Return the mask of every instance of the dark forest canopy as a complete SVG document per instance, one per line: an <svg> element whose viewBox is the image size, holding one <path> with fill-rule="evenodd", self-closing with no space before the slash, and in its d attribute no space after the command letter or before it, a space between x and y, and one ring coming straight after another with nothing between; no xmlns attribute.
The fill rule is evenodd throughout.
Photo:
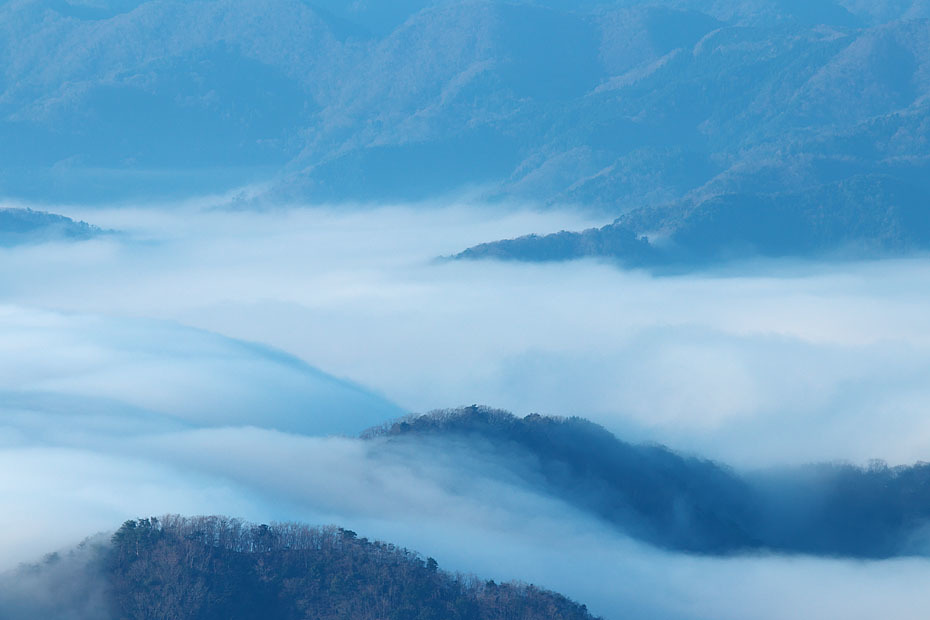
<svg viewBox="0 0 930 620"><path fill-rule="evenodd" d="M0 587L0 614L7 618L56 617L70 610L68 617L123 620L378 620L594 620L583 605L533 585L487 581L470 576L453 575L439 569L436 561L395 545L361 538L355 532L337 527L311 527L295 523L258 525L231 518L169 516L126 521L106 544L97 546L87 561L69 575L70 583L104 583L92 609L87 601L91 586L67 593L70 599L55 591L39 592L40 601L28 610L28 602L10 603ZM56 554L47 557L42 564L22 568L20 574L31 573L36 582L50 584L55 580L41 578L43 572L53 576L56 566L68 560Z"/></svg>
<svg viewBox="0 0 930 620"><path fill-rule="evenodd" d="M876 461L866 468L845 464L822 464L741 473L712 461L681 455L661 445L634 445L621 441L604 428L581 418L554 418L534 414L521 418L499 410L473 406L403 419L366 432L363 437L391 441L444 441L464 438L478 441L457 442L491 452L489 459L508 468L544 493L561 499L600 518L635 538L669 549L706 554L726 554L765 551L873 558L930 554L924 534L930 524L930 463L892 467Z"/></svg>

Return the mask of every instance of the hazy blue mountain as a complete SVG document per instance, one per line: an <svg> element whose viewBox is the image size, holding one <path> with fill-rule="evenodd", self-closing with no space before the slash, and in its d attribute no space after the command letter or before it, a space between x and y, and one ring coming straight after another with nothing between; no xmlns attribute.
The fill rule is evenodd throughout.
<svg viewBox="0 0 930 620"><path fill-rule="evenodd" d="M650 244L648 239L621 225L610 225L578 232L563 231L543 236L533 234L513 239L479 244L456 254L453 259L489 259L534 261L538 262L570 260L588 257L609 258L629 267L654 266L667 262L665 254Z"/></svg>
<svg viewBox="0 0 930 620"><path fill-rule="evenodd" d="M888 230L870 231L868 218L845 214L851 199L829 197L835 184L848 188L881 177L883 188L908 203L879 208L924 211L929 178L930 6L925 0L843 1L813 0L515 1L410 0L394 3L281 0L258 4L238 0L150 1L146 2L18 0L0 6L0 140L13 147L0 151L0 193L36 198L93 199L212 190L272 179L267 198L334 201L418 199L469 187L487 199L581 204L615 217L636 209L634 235L678 234L685 253L708 254L686 240L707 221L720 221L735 232L736 253L752 247L792 254L860 244L886 249ZM761 240L741 222L773 209L788 231L800 233L811 218L823 223L815 241ZM710 254L734 254L724 237ZM908 250L913 239L890 245ZM547 254L538 248L520 259Z"/></svg>
<svg viewBox="0 0 930 620"><path fill-rule="evenodd" d="M712 554L770 551L867 558L930 554L922 535L930 520L930 464L891 468L877 462L867 469L841 464L824 464L764 471L739 472L708 460L678 454L660 445L634 445L622 441L598 425L579 418L564 419L532 415L520 418L502 411L474 406L405 419L365 433L368 439L387 438L387 442L426 442L432 452L444 445L451 452L465 445L475 452L476 462L498 465L500 477L516 477L528 485L597 516L633 537L672 550Z"/></svg>
<svg viewBox="0 0 930 620"><path fill-rule="evenodd" d="M494 259L540 261L567 260L589 257L606 258L631 267L671 268L758 256L779 257L796 256L844 258L898 255L930 249L930 207L927 190L919 184L884 175L859 175L803 190L769 193L730 193L714 196L696 204L679 202L659 208L644 208L631 211L607 226L578 232L561 232L544 236L530 235L514 239L481 244L454 255L460 259Z"/></svg>
<svg viewBox="0 0 930 620"><path fill-rule="evenodd" d="M24 566L0 580L0 614L7 620L66 618L81 620L133 619L138 620L295 620L308 618L351 620L369 618L399 620L503 620L507 619L592 620L586 607L553 592L525 584L494 582L440 571L436 561L391 544L360 538L354 531L333 527L317 528L296 524L256 525L225 517L169 517L126 521L107 542L94 538L70 553L49 555L40 563Z"/></svg>
<svg viewBox="0 0 930 620"><path fill-rule="evenodd" d="M0 208L0 246L8 246L49 241L64 240L84 240L92 238L106 232L83 221L75 221L67 217L50 213L28 209L14 208Z"/></svg>

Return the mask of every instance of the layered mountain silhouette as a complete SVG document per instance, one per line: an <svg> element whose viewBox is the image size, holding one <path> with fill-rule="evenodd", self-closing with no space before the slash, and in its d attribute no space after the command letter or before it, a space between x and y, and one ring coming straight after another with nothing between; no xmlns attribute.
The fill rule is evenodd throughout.
<svg viewBox="0 0 930 620"><path fill-rule="evenodd" d="M644 543L678 552L731 557L740 554L781 553L868 559L928 555L930 464L891 468L877 462L865 468L835 463L743 473L707 460L678 454L662 446L626 444L598 425L579 418L554 418L534 414L521 418L499 410L474 406L391 421L362 435L369 448L388 459L392 454L424 468L441 453L457 464L453 485L474 476L497 476L506 483L565 503L571 520L586 514ZM127 521L111 536L95 536L73 550L55 554L0 577L0 616L14 620L37 618L105 619L110 618L239 618L456 618L479 619L530 618L591 619L586 607L547 590L523 584L496 582L442 572L434 560L388 543L369 540L341 527L309 527L292 523L259 525L232 518L170 516ZM481 499L493 507L493 493Z"/></svg>
<svg viewBox="0 0 930 620"><path fill-rule="evenodd" d="M924 1L733 0L710 3L693 1L415 0L390 4L276 0L259 5L238 0L152 1L17 0L0 7L0 141L0 193L28 198L84 200L211 191L264 181L264 200L341 201L418 200L468 188L485 200L523 200L596 209L637 238L647 238L659 257L643 259L635 245L579 241L570 255L608 255L633 264L740 256L913 251L926 248L930 158L930 5ZM566 258L560 244L530 238L465 254L535 260Z"/></svg>
<svg viewBox="0 0 930 620"><path fill-rule="evenodd" d="M498 468L498 476L516 477L524 484L599 518L634 538L671 550L705 554L780 552L867 558L930 554L926 538L930 517L930 464L891 468L878 461L865 468L844 464L826 464L743 472L704 459L682 455L660 445L635 445L623 442L602 427L580 418L566 419L532 415L520 418L499 410L474 406L409 418L368 431L364 436L373 441L402 442L451 452L466 444L481 458L471 459Z"/></svg>

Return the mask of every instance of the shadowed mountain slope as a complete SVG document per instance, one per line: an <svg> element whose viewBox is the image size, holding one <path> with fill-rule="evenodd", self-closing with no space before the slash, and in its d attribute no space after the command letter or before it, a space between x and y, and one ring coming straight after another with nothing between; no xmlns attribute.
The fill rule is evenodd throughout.
<svg viewBox="0 0 930 620"><path fill-rule="evenodd" d="M755 551L774 551L870 558L929 554L923 534L930 520L930 464L891 468L877 463L865 469L839 463L740 473L707 460L684 456L658 445L632 445L621 441L600 426L579 418L562 419L531 415L519 418L502 411L475 406L405 419L368 432L366 438L409 442L426 441L471 446L485 461L495 463L508 475L518 475L524 483L575 507L594 514L636 538L669 549L714 554Z"/></svg>
<svg viewBox="0 0 930 620"><path fill-rule="evenodd" d="M415 200L466 190L486 200L580 205L614 218L636 238L646 236L663 250L646 260L625 241L581 242L570 252L544 238L466 254L529 260L608 255L628 263L699 262L749 254L802 255L838 252L901 252L927 248L928 144L930 77L930 7L925 3L769 0L688 1L465 1L415 0L378 8L372 3L284 0L256 4L235 0L95 2L20 0L0 6L0 142L16 146L0 151L0 193L35 199L95 200L222 190L262 181L261 201L358 201Z"/></svg>

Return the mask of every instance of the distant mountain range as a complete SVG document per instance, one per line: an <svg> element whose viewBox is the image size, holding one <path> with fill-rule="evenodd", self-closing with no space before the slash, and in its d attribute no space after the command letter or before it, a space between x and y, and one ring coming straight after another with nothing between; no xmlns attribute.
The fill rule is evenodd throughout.
<svg viewBox="0 0 930 620"><path fill-rule="evenodd" d="M389 620L504 620L509 619L594 620L585 607L555 593L529 585L481 580L475 577L454 576L439 569L436 561L395 545L361 538L354 532L337 527L315 528L297 524L258 525L223 517L170 517L129 520L108 541L92 540L66 555L53 554L0 580L0 615L8 620L67 618L78 620L134 619L139 620L296 620L308 618L350 620L374 618Z"/></svg>
<svg viewBox="0 0 930 620"><path fill-rule="evenodd" d="M662 548L693 553L723 555L764 551L864 558L885 558L906 555L930 555L924 533L930 521L930 464L891 468L877 461L865 469L841 463L741 472L704 459L680 455L660 445L634 445L623 442L598 425L579 418L562 419L533 415L519 418L503 411L474 406L414 417L371 430L363 436L374 441L399 442L415 450L418 442L431 453L454 452L464 445L476 452L461 462L479 462L498 467L501 478L522 480L524 484L612 524L621 532Z"/></svg>
<svg viewBox="0 0 930 620"><path fill-rule="evenodd" d="M923 0L757 0L471 1L411 0L391 3L279 0L257 4L240 0L138 1L17 0L0 6L0 141L0 193L28 198L86 200L213 190L264 180L264 200L365 201L421 199L467 188L486 199L581 205L619 219L613 226L648 239L657 256L641 257L637 245L576 241L568 255L607 255L632 264L700 260L746 255L806 255L836 252L902 252L927 248L930 155L930 2ZM533 260L566 258L562 245L525 238L519 246L505 245L468 254Z"/></svg>
<svg viewBox="0 0 930 620"><path fill-rule="evenodd" d="M750 257L865 258L907 255L930 250L930 193L918 185L888 175L862 175L802 190L761 194L730 193L714 196L695 204L680 202L660 207L648 207L632 210L604 227L575 232L564 231L543 236L534 235L480 244L453 255L457 259L492 259L544 262L592 257L611 260L628 267L645 267L653 269L681 269Z"/></svg>

